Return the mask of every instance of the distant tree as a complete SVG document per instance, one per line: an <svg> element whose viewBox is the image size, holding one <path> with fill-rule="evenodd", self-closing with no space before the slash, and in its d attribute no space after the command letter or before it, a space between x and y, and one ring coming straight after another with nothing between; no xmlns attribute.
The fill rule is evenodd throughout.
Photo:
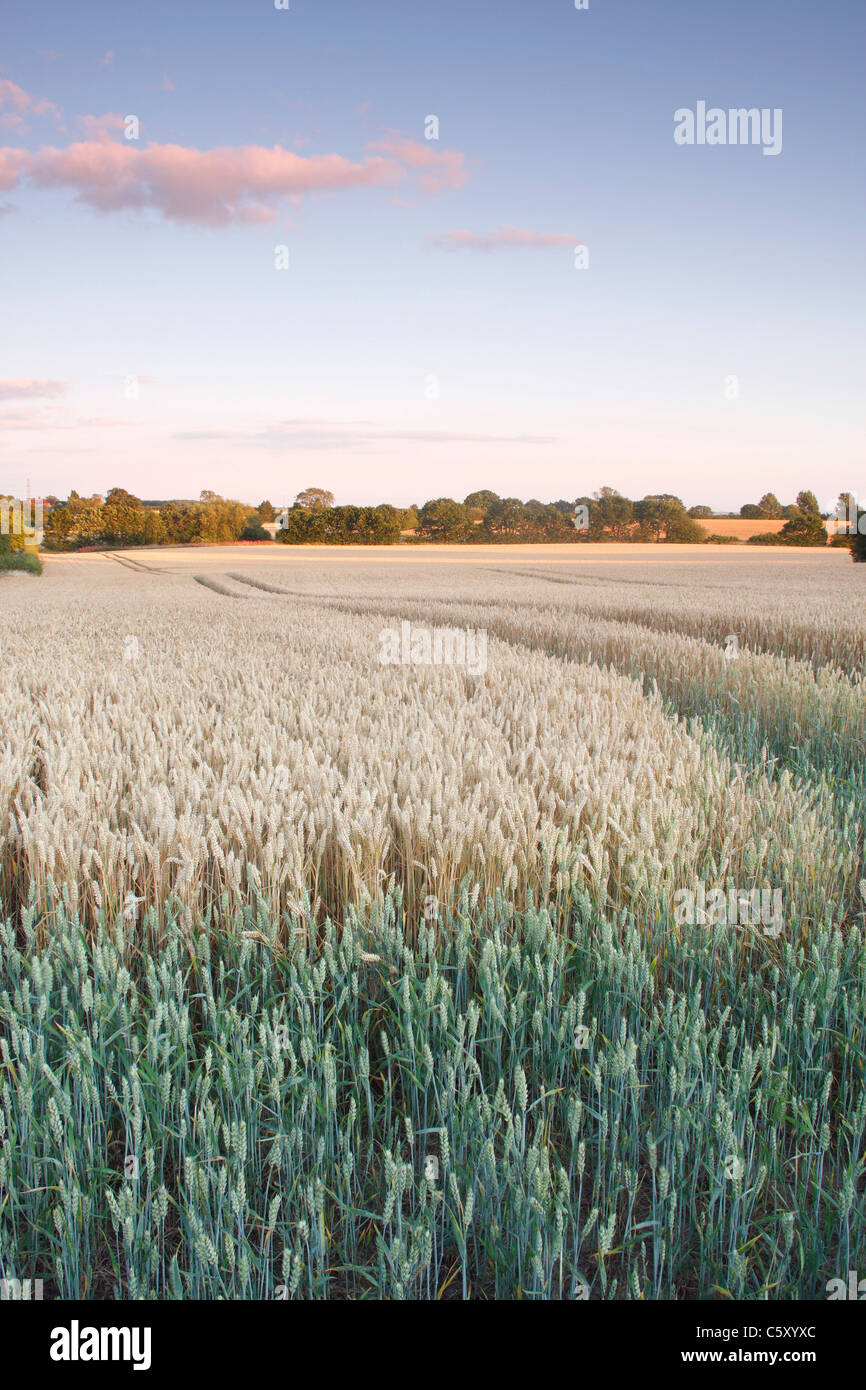
<svg viewBox="0 0 866 1390"><path fill-rule="evenodd" d="M816 497L814 493L808 490L804 490L797 494L796 503L801 512L818 517L820 517L820 508Z"/></svg>
<svg viewBox="0 0 866 1390"><path fill-rule="evenodd" d="M298 506L294 506L286 511L286 525L277 532L277 540L284 544L321 544L327 542L327 512L323 509L315 510Z"/></svg>
<svg viewBox="0 0 866 1390"><path fill-rule="evenodd" d="M480 510L482 515L494 502L500 500L498 494L489 490L481 490L469 494L464 500L463 505L468 508Z"/></svg>
<svg viewBox="0 0 866 1390"><path fill-rule="evenodd" d="M758 504L747 503L740 507L740 517L750 519L764 519L764 514Z"/></svg>
<svg viewBox="0 0 866 1390"><path fill-rule="evenodd" d="M419 524L418 511L413 505L401 512L401 529L407 531L417 531Z"/></svg>
<svg viewBox="0 0 866 1390"><path fill-rule="evenodd" d="M766 493L759 501L758 506L763 516L772 519L780 519L783 515L783 511L782 506L775 494L771 493Z"/></svg>
<svg viewBox="0 0 866 1390"><path fill-rule="evenodd" d="M800 517L788 519L781 529L780 533L786 544L801 546L826 546L828 541L827 531L823 521L817 511L813 512L803 510Z"/></svg>
<svg viewBox="0 0 866 1390"><path fill-rule="evenodd" d="M439 542L452 543L467 539L474 529L465 506L449 498L440 498L426 502L421 508L419 514L419 528L422 533Z"/></svg>
<svg viewBox="0 0 866 1390"><path fill-rule="evenodd" d="M107 545L143 544L147 514L140 500L122 488L115 487L108 490L102 510L102 540Z"/></svg>
<svg viewBox="0 0 866 1390"><path fill-rule="evenodd" d="M689 516L685 509L682 510L670 517L666 524L664 538L666 543L697 544L705 542L708 538L706 529L701 526L697 520Z"/></svg>
<svg viewBox="0 0 866 1390"><path fill-rule="evenodd" d="M103 508L101 503L93 498L83 499L73 490L68 501L53 508L45 520L44 533L44 543L47 548L64 548L97 543L103 529Z"/></svg>
<svg viewBox="0 0 866 1390"><path fill-rule="evenodd" d="M819 515L800 511L797 516L787 520L779 532L758 534L749 538L748 543L755 545L774 545L808 547L826 546L828 542L827 532L823 521Z"/></svg>
<svg viewBox="0 0 866 1390"><path fill-rule="evenodd" d="M249 513L249 509L239 502L228 499L218 498L211 503L196 509L200 540L206 543L217 544L237 540L247 523Z"/></svg>
<svg viewBox="0 0 866 1390"><path fill-rule="evenodd" d="M219 500L219 495L215 492L208 489L203 489L200 494L200 502L207 504L212 503Z"/></svg>
<svg viewBox="0 0 866 1390"><path fill-rule="evenodd" d="M588 535L592 539L626 540L630 538L634 520L634 504L615 489L607 486L596 492L590 509Z"/></svg>
<svg viewBox="0 0 866 1390"><path fill-rule="evenodd" d="M259 516L263 522L267 522L272 523L277 519L277 514L275 509L268 499L259 504L257 509Z"/></svg>
<svg viewBox="0 0 866 1390"><path fill-rule="evenodd" d="M688 515L695 519L706 519L713 517L713 511L711 507L703 504L691 506L688 510Z"/></svg>
<svg viewBox="0 0 866 1390"><path fill-rule="evenodd" d="M165 528L165 540L175 544L202 543L217 544L238 540L248 520L249 508L239 502L219 497L214 494L211 501L164 503L159 508L159 515Z"/></svg>
<svg viewBox="0 0 866 1390"><path fill-rule="evenodd" d="M553 542L572 542L576 537L573 521L573 504L568 503L569 512L564 512L555 504L545 504L537 499L531 499L525 504L522 538L528 541Z"/></svg>
<svg viewBox="0 0 866 1390"><path fill-rule="evenodd" d="M167 536L167 530L164 522L158 511L154 509L146 509L142 534L142 543L148 545L156 545L165 543Z"/></svg>
<svg viewBox="0 0 866 1390"><path fill-rule="evenodd" d="M105 496L105 505L110 506L138 508L142 505L141 500L122 488L116 487L112 487Z"/></svg>
<svg viewBox="0 0 866 1390"><path fill-rule="evenodd" d="M318 510L332 508L335 502L334 493L320 488L313 487L305 489L298 494L295 500L296 506L313 510Z"/></svg>
<svg viewBox="0 0 866 1390"><path fill-rule="evenodd" d="M639 524L642 538L659 540L663 532L667 536L668 529L680 519L689 520L680 499L662 495L650 495L634 504L634 515Z"/></svg>
<svg viewBox="0 0 866 1390"><path fill-rule="evenodd" d="M523 502L516 498L500 498L490 504L485 512L483 530L490 538L498 540L513 540L519 537L527 521Z"/></svg>
<svg viewBox="0 0 866 1390"><path fill-rule="evenodd" d="M377 545L385 545L396 544L399 540L403 514L400 510L388 504L382 504L378 506L361 508L358 523L359 540L363 543Z"/></svg>
<svg viewBox="0 0 866 1390"><path fill-rule="evenodd" d="M180 502L168 502L161 505L158 510L165 529L167 542L173 544L186 544L197 538L197 525L194 505Z"/></svg>
<svg viewBox="0 0 866 1390"><path fill-rule="evenodd" d="M242 541L258 542L271 540L269 534L264 528L259 519L257 514L248 518L247 523L241 531L239 538Z"/></svg>
<svg viewBox="0 0 866 1390"><path fill-rule="evenodd" d="M786 519L790 519L798 517L801 513L800 508L795 504L787 504L782 508L783 517Z"/></svg>

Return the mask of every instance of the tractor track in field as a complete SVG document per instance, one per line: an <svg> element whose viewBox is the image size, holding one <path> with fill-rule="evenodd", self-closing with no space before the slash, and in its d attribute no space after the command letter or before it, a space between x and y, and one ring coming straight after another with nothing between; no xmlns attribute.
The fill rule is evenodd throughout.
<svg viewBox="0 0 866 1390"><path fill-rule="evenodd" d="M156 573L165 574L173 573L173 571L153 566L149 566L125 556L121 556L112 552L104 552L104 558L111 560L126 568L130 569L134 572L150 574Z"/></svg>

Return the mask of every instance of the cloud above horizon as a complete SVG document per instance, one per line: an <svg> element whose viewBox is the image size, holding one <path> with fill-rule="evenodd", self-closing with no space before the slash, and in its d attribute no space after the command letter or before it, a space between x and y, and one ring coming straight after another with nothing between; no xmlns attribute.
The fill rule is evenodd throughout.
<svg viewBox="0 0 866 1390"><path fill-rule="evenodd" d="M65 394L69 387L69 382L54 379L10 378L0 380L0 401L19 399L48 398L55 397Z"/></svg>
<svg viewBox="0 0 866 1390"><path fill-rule="evenodd" d="M509 435L454 431L383 429L368 421L331 422L318 419L297 419L277 422L261 431L206 430L182 432L174 435L175 439L187 442L218 441L272 448L297 447L327 449L354 448L385 442L488 444L546 444L555 442L555 436L522 434Z"/></svg>
<svg viewBox="0 0 866 1390"><path fill-rule="evenodd" d="M579 239L569 233L540 233L506 224L485 234L474 233L468 230L452 230L437 234L430 239L431 244L441 249L463 249L472 251L489 252L503 248L527 248L540 249L572 247L579 243Z"/></svg>
<svg viewBox="0 0 866 1390"><path fill-rule="evenodd" d="M48 116L59 119L61 115L59 108L52 102L32 96L15 83L8 79L0 79L0 108L11 108L11 111L5 109L0 119L0 123L18 129L23 126L24 115L37 117Z"/></svg>
<svg viewBox="0 0 866 1390"><path fill-rule="evenodd" d="M167 219L211 227L272 222L278 215L280 201L311 194L400 185L415 175L422 191L433 193L462 186L468 177L462 153L434 150L410 139L393 137L366 148L370 151L357 161L335 154L303 156L278 146L219 147L208 151L174 144L150 144L139 150L133 143L106 139L107 127L116 127L117 117L111 114L77 119L99 138L76 142L64 148L44 146L35 152L0 146L0 190L9 191L26 181L40 188L69 188L82 201L103 214L128 209L154 209Z"/></svg>

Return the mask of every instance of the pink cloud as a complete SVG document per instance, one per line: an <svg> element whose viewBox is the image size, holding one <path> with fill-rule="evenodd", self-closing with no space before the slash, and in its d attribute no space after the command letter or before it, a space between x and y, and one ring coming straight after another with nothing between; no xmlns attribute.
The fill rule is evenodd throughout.
<svg viewBox="0 0 866 1390"><path fill-rule="evenodd" d="M206 429L182 432L173 436L178 440L188 442L230 441L236 446L251 445L267 448L304 447L322 449L350 449L383 443L460 444L545 444L555 442L555 435L491 434L468 431L386 429L368 421L333 422L313 417L277 422L257 431Z"/></svg>
<svg viewBox="0 0 866 1390"><path fill-rule="evenodd" d="M0 79L0 105L9 104L19 110L25 110L29 108L31 99L27 93L16 84L6 79Z"/></svg>
<svg viewBox="0 0 866 1390"><path fill-rule="evenodd" d="M118 113L107 112L101 115L84 114L76 118L77 124L81 126L86 135L97 138L107 138L111 131L119 131L124 129L124 117Z"/></svg>
<svg viewBox="0 0 866 1390"><path fill-rule="evenodd" d="M32 116L52 116L56 118L60 118L60 112L58 107L49 101L33 97L13 82L7 79L0 79L0 106L10 106L19 113L25 112Z"/></svg>
<svg viewBox="0 0 866 1390"><path fill-rule="evenodd" d="M0 148L0 190L7 190L16 186L22 173L27 166L30 157L25 151L7 148Z"/></svg>
<svg viewBox="0 0 866 1390"><path fill-rule="evenodd" d="M115 143L101 138L74 143L63 149L44 147L34 154L0 147L0 188L12 188L23 176L39 187L70 187L83 202L103 212L149 207L169 218L213 227L273 220L280 198L295 199L308 193L345 191L352 188L394 186L420 170L426 171L420 182L427 191L460 186L469 176L461 167L463 156L454 152L435 152L408 141L386 141L384 154L370 154L358 163L336 154L302 156L278 146L224 147L206 151L175 145L150 145L140 150L131 143Z"/></svg>
<svg viewBox="0 0 866 1390"><path fill-rule="evenodd" d="M162 80L162 86L164 91L171 92L176 91L175 85L168 76L167 74L164 74Z"/></svg>
<svg viewBox="0 0 866 1390"><path fill-rule="evenodd" d="M447 150L439 151L432 147L432 143L415 141L392 131L384 140L368 144L367 149L379 151L396 159L403 165L416 171L424 171L419 180L420 185L426 192L437 193L447 189L458 189L465 185L470 176L464 165L464 154Z"/></svg>
<svg viewBox="0 0 866 1390"><path fill-rule="evenodd" d="M63 395L68 389L69 383L63 380L47 379L13 378L15 379L0 379L0 400L53 397Z"/></svg>
<svg viewBox="0 0 866 1390"><path fill-rule="evenodd" d="M67 410L61 411L54 408L48 408L41 410L0 412L0 431L11 431L20 432L27 431L38 432L123 427L128 426L128 420L114 419L107 417L77 417Z"/></svg>
<svg viewBox="0 0 866 1390"><path fill-rule="evenodd" d="M110 69L113 68L116 55L114 51L109 50L100 61L101 65Z"/></svg>
<svg viewBox="0 0 866 1390"><path fill-rule="evenodd" d="M539 248L572 247L579 241L572 234L566 233L545 234L519 228L507 224L486 234L479 234L464 230L445 231L432 238L432 244L449 249L462 249L487 252L504 247Z"/></svg>

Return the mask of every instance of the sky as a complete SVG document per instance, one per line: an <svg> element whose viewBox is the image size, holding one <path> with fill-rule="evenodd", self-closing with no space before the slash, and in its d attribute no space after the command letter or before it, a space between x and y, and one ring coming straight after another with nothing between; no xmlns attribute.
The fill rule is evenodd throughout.
<svg viewBox="0 0 866 1390"><path fill-rule="evenodd" d="M148 5L44 0L5 12L0 29L0 491L63 496L123 486L143 498L194 497L205 487L246 502L288 503L305 486L329 487L339 502L407 504L486 488L525 499L575 499L608 484L633 497L663 491L728 511L771 490L785 503L806 486L826 505L845 487L864 499L864 191L866 8L861 0L663 0L593 0L579 11L572 0L292 0L281 10L270 0L148 0ZM778 154L760 144L676 143L677 114L699 104L782 112Z"/></svg>

